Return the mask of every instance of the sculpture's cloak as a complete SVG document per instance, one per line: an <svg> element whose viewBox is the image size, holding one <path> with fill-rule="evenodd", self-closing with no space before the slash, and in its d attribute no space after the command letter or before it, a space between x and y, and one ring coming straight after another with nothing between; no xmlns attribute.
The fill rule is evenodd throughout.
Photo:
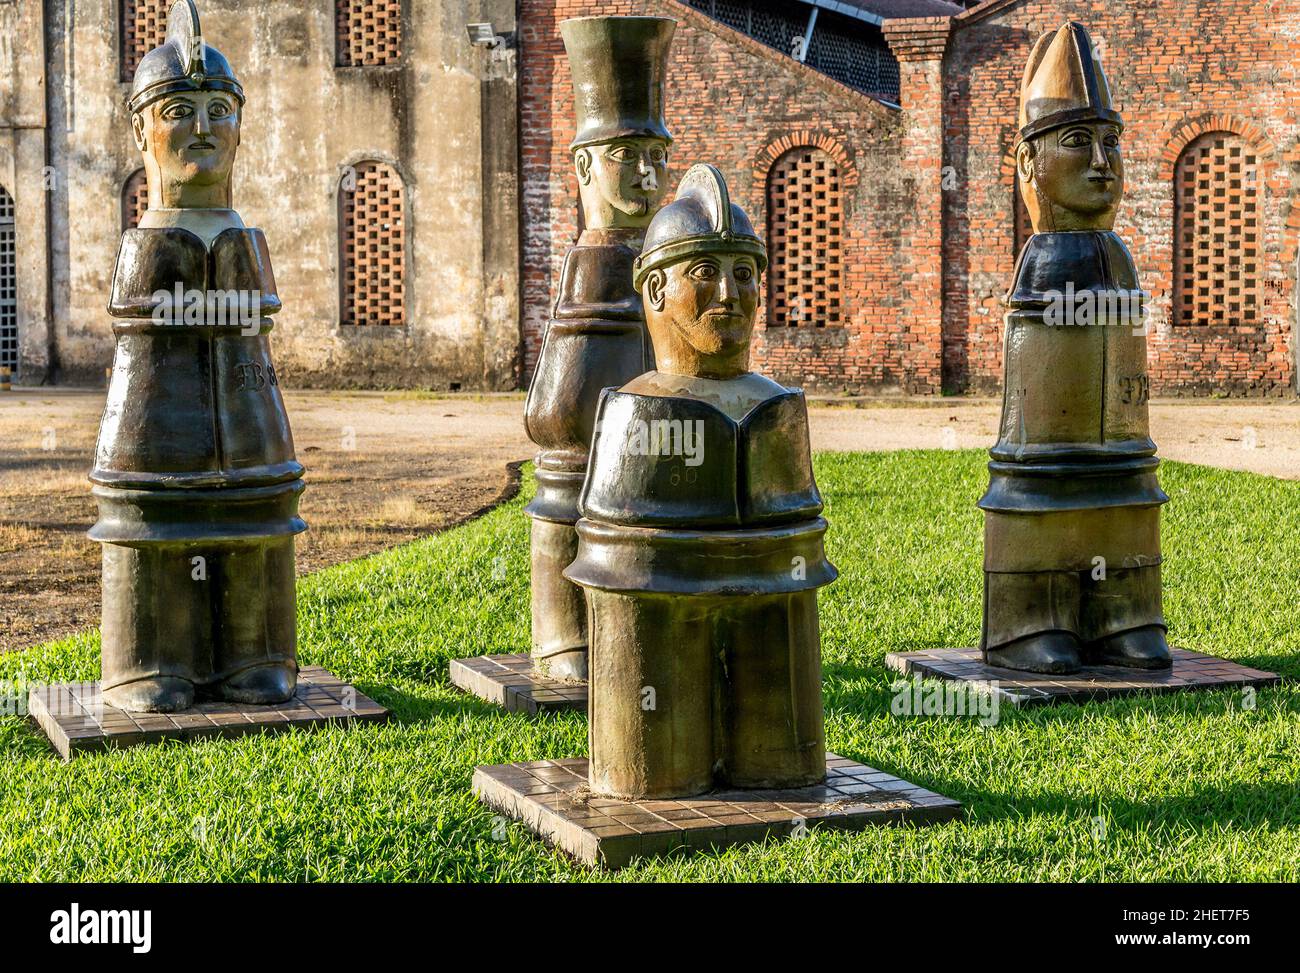
<svg viewBox="0 0 1300 973"><path fill-rule="evenodd" d="M1089 570L1100 555L1115 569L1159 564L1158 507L1168 499L1157 483L1156 446L1148 432L1146 340L1142 317L1144 299L1129 251L1114 232L1079 231L1035 234L1020 254L1014 285L1008 295L1004 355L1004 404L999 440L991 451L991 484L978 505L986 512L986 571Z"/></svg>
<svg viewBox="0 0 1300 973"><path fill-rule="evenodd" d="M306 530L296 512L303 468L296 460L291 432L270 354L271 315L281 308L262 231L230 227L207 248L199 237L183 228L135 228L123 233L109 308L117 338L116 354L91 477L101 516L89 535L93 540L115 543L233 540L291 534ZM195 295L204 295L204 307L193 305Z"/></svg>

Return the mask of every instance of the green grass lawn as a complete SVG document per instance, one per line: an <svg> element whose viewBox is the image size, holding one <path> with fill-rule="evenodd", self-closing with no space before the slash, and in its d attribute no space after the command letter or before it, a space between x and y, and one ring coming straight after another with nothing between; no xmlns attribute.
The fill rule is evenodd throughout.
<svg viewBox="0 0 1300 973"><path fill-rule="evenodd" d="M965 820L926 828L882 828L856 833L823 832L705 855L642 862L612 876L617 880L1065 881L1300 880L1300 692L1294 683L1258 692L1255 710L1243 709L1241 692L1203 692L1003 713L995 727L964 718L896 718L888 712L894 676L882 666L886 651L976 643L980 629L981 518L974 505L986 482L982 451L818 456L817 469L831 524L828 546L842 576L821 595L828 747L964 802ZM394 711L388 726L140 748L61 762L36 729L19 717L0 718L0 878L14 880L494 880L594 880L612 877L573 865L513 822L501 830L468 790L474 765L585 754L586 718L572 713L532 720L498 711L450 687L449 658L525 648L528 634L526 494L465 527L305 578L299 588L300 658L333 670ZM1172 463L1165 465L1165 609L1174 643L1300 678L1300 483ZM0 658L0 679L66 680L98 677L98 635L89 633Z"/></svg>

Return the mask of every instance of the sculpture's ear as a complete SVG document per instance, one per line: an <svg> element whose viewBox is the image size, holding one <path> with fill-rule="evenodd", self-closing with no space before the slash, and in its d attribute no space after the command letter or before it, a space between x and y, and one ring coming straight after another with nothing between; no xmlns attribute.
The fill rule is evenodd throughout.
<svg viewBox="0 0 1300 973"><path fill-rule="evenodd" d="M1033 182L1034 170L1033 162L1036 153L1032 141L1027 140L1020 143L1016 152L1016 163L1021 185L1029 185Z"/></svg>
<svg viewBox="0 0 1300 973"><path fill-rule="evenodd" d="M643 289L643 298L655 311L663 311L665 304L666 275L661 268L656 268L647 275Z"/></svg>
<svg viewBox="0 0 1300 973"><path fill-rule="evenodd" d="M144 120L142 112L137 112L132 115L131 122L134 139L137 149L143 152L147 147L147 141L144 131Z"/></svg>
<svg viewBox="0 0 1300 973"><path fill-rule="evenodd" d="M579 181L582 185L586 185L590 182L591 176L591 157L589 149L584 147L577 150L575 154L575 165Z"/></svg>

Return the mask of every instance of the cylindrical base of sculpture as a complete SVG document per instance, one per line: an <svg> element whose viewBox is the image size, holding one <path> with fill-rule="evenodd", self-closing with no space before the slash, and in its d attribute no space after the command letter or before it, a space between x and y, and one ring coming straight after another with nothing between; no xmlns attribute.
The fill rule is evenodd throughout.
<svg viewBox="0 0 1300 973"><path fill-rule="evenodd" d="M164 678L181 679L221 695L221 684L262 665L286 671L278 677L292 696L292 673L296 671L295 539L292 534L241 542L103 543L102 686L107 693L140 681Z"/></svg>
<svg viewBox="0 0 1300 973"><path fill-rule="evenodd" d="M620 593L589 590L593 636L589 700L590 738L590 785L595 793L626 798L652 798L696 795L718 786L766 788L805 786L824 779L825 758L816 591L746 596L694 596Z"/></svg>
<svg viewBox="0 0 1300 973"><path fill-rule="evenodd" d="M578 536L574 525L533 518L531 524L531 654L536 669L553 678L578 681L588 679L587 605L582 588L567 580L562 573L575 559L578 546Z"/></svg>

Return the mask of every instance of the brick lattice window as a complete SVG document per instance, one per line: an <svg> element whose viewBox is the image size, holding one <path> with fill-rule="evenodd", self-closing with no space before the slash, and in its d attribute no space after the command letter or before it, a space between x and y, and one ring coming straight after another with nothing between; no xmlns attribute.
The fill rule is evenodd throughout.
<svg viewBox="0 0 1300 973"><path fill-rule="evenodd" d="M395 63L400 59L402 51L402 0L336 0L336 37L337 65L342 66L377 66Z"/></svg>
<svg viewBox="0 0 1300 973"><path fill-rule="evenodd" d="M768 174L769 327L834 326L842 324L842 227L843 213L841 174L833 159L822 150L807 146L794 148L777 159Z"/></svg>
<svg viewBox="0 0 1300 973"><path fill-rule="evenodd" d="M120 44L121 56L120 76L122 81L131 81L138 65L145 54L165 42L168 13L173 0L121 0Z"/></svg>
<svg viewBox="0 0 1300 973"><path fill-rule="evenodd" d="M124 185L122 196L122 221L123 229L129 229L138 227L142 217L148 206L148 188L145 170L141 167L129 177Z"/></svg>
<svg viewBox="0 0 1300 973"><path fill-rule="evenodd" d="M0 365L16 369L18 364L18 334L16 288L16 254L15 209L14 200L4 187L0 186Z"/></svg>
<svg viewBox="0 0 1300 973"><path fill-rule="evenodd" d="M1179 159L1174 174L1175 213L1174 258L1174 324L1239 326L1257 323L1259 317L1262 250L1258 201L1258 159L1256 150L1239 135L1228 132L1208 132L1190 143Z"/></svg>
<svg viewBox="0 0 1300 973"><path fill-rule="evenodd" d="M405 234L402 178L391 166L380 162L358 163L341 185L339 198L341 241L340 251L341 319L344 325L376 325L399 326L405 324L404 305Z"/></svg>

